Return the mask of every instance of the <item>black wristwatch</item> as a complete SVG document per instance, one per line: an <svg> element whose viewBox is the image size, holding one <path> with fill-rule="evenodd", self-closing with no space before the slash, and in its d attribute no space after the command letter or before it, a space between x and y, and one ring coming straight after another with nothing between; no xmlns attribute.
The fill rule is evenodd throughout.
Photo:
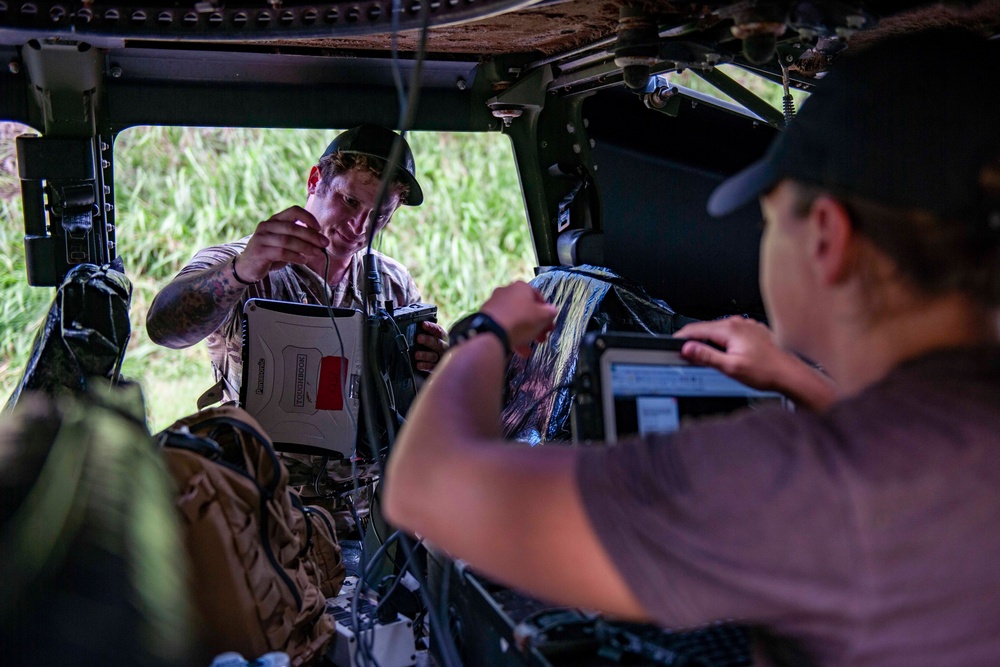
<svg viewBox="0 0 1000 667"><path fill-rule="evenodd" d="M507 357L512 356L512 351L507 333L493 318L483 312L476 312L458 321L449 331L449 344L453 347L481 333L490 333L496 336L502 343Z"/></svg>

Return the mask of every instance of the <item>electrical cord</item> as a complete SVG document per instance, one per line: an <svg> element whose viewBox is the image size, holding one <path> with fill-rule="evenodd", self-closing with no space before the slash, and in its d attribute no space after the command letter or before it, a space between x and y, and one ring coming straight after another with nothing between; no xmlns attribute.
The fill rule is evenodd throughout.
<svg viewBox="0 0 1000 667"><path fill-rule="evenodd" d="M377 606L376 604L376 610L381 607L384 601L388 599L398 586L404 577L404 575L411 566L413 562L413 553L409 555L400 568L400 573L395 576L395 581L386 592L382 596ZM396 530L390 538L394 537L398 540L406 536L401 531ZM387 550L379 555L389 558ZM422 540L417 542L418 547L422 542ZM373 573L374 569L369 574Z"/></svg>
<svg viewBox="0 0 1000 667"><path fill-rule="evenodd" d="M395 320L390 316L388 320L396 331L397 350L399 351L403 358L410 377L411 383L413 387L414 395L417 389L417 383L412 363L410 363L410 355L409 357L410 347L407 345L405 337Z"/></svg>
<svg viewBox="0 0 1000 667"><path fill-rule="evenodd" d="M370 269L370 275L366 275L364 299L371 309L369 313L370 322L364 339L365 359L377 362L378 344L372 340L378 332L379 320L383 313L397 327L389 314L378 307L379 291L379 268L373 254L373 244L377 226L371 218L381 212L387 198L397 164L401 155L404 138L413 120L418 101L429 27L430 14L427 3L420 3L422 21L419 44L414 67L411 77L408 97L402 85L397 49L398 21L401 9L399 0L393 0L392 21L393 76L396 84L400 107L399 136L394 142L383 170L373 210L369 215L367 254L366 270ZM359 634L361 623L358 614L358 600L361 590L366 584L368 569L374 565L397 539L407 557L390 591L399 584L407 569L412 569L432 627L431 637L438 645L445 667L461 667L457 649L446 625L431 608L426 581L416 567L411 568L414 558L414 549L405 535L397 531L382 543L370 560L366 559L363 547L361 557L361 570L363 575L352 601L352 625L356 627L357 650L368 664L376 664L372 655L374 632L367 640ZM378 446L375 436L374 414L370 399L374 398L372 382L376 385L384 412L389 446L394 441L395 435L387 388L376 370L377 366L370 365L363 374L363 404L370 445L373 450ZM373 451L373 455L384 469L384 458L381 451ZM357 489L356 462L352 458L352 476Z"/></svg>
<svg viewBox="0 0 1000 667"><path fill-rule="evenodd" d="M373 654L373 640L365 643L359 610L360 591L364 588L365 573L367 567L365 551L362 546L359 565L362 575L352 597L351 614L351 622L352 630L358 639L355 646L355 657L361 660L360 664L372 667L381 667ZM351 461L352 492L347 498L347 503L360 536L362 545L365 541L365 529L357 510L357 503L360 493L360 487L357 466L357 438L355 440ZM331 302L328 282L330 259L329 255L324 249L324 270L322 278L324 301L327 311L337 337L340 357L345 355L345 349L343 340ZM314 490L321 497L326 496L320 492L320 481L327 472L328 455L323 457L321 465L313 484ZM345 366L340 378L342 394L348 402L348 374ZM354 431L358 431L358 425L352 411L348 408L347 413Z"/></svg>
<svg viewBox="0 0 1000 667"><path fill-rule="evenodd" d="M448 611L449 606L448 602L450 593L450 584L455 565L454 561L446 558L440 584L439 599L440 608L439 609L440 618L444 621L448 628L450 638L450 627Z"/></svg>
<svg viewBox="0 0 1000 667"><path fill-rule="evenodd" d="M330 268L330 255L324 248L324 269L322 278L323 290L323 301L337 337L338 345L338 352L341 357L345 357L345 347L334 310L331 303L329 286L327 282ZM342 395L348 408L346 411L353 429L357 434L358 426L355 416L349 407L348 374L347 367L343 366L340 379ZM357 440L355 440L351 458L352 486L352 506L356 504L359 494L359 488L357 470ZM329 459L327 455L314 481L314 489L321 498L326 496L319 491L321 477L326 474L326 465ZM359 521L358 530L363 533L363 529Z"/></svg>
<svg viewBox="0 0 1000 667"><path fill-rule="evenodd" d="M404 138L414 118L419 96L429 28L430 13L426 2L420 4L422 22L419 43L409 87L409 95L403 87L398 58L397 44L399 8L394 0L392 20L396 22L393 38L394 57L392 62L394 79L396 83L400 109L399 127L401 132L394 141L384 166L375 200L375 205L370 213L367 228L367 257L373 258L365 265L372 267L370 276L366 276L364 297L366 304L377 304L378 294L379 269L373 254L373 244L377 226L371 218L382 211L402 152ZM377 439L373 422L373 415L369 407L370 401L365 400L365 414L371 446L375 448ZM370 398L371 380L375 379L374 367L368 367L363 377L370 381L365 383L365 398ZM376 351L369 334L365 339L365 358L371 362ZM386 429L392 429L392 415L386 414ZM385 387L381 385L379 398L385 400L387 396ZM372 308L369 317L377 316L377 308ZM369 326L368 333L373 335L375 326ZM394 430L389 434L389 442L394 440ZM372 455L382 463L380 453ZM388 412L388 408L382 403L384 409Z"/></svg>
<svg viewBox="0 0 1000 667"><path fill-rule="evenodd" d="M437 645L445 667L461 667L462 662L458 654L458 650L450 633L446 618L442 619L439 614L439 610L434 606L428 595L429 589L425 580L419 572L412 572L417 580L421 596L428 611L428 617L431 627L431 638ZM412 556L413 549L409 543L409 538L405 536L400 536L400 544L409 560Z"/></svg>
<svg viewBox="0 0 1000 667"><path fill-rule="evenodd" d="M402 11L401 0L393 0L392 6L391 25L391 56L393 80L396 88L400 118L405 117L405 111L407 104L406 100L407 98L400 70L398 55L399 18Z"/></svg>
<svg viewBox="0 0 1000 667"><path fill-rule="evenodd" d="M375 386L379 394L378 403L382 410L386 435L385 442L390 446L395 441L396 431L394 413L394 406L384 377L379 374L376 378L374 372ZM381 352L381 336L375 335L372 344L368 346L369 354L368 361L372 370L380 368ZM375 316L373 323L373 327L376 333L380 330L382 321L386 319L393 320L385 310L379 310ZM384 452L381 448L376 454L383 471L389 447L387 446Z"/></svg>
<svg viewBox="0 0 1000 667"><path fill-rule="evenodd" d="M369 216L375 215L382 210L391 185L397 164L402 154L403 140L413 121L419 96L429 28L430 14L428 10L428 3L420 3L420 8L422 21L419 42L409 86L409 95L403 90L395 39L398 31L393 31L393 57L392 62L394 79L397 83L397 94L400 99L399 135L394 141L384 168L375 200L376 204ZM367 254L372 254L372 246L377 226L368 224ZM399 0L394 0L393 19L399 21L396 4Z"/></svg>
<svg viewBox="0 0 1000 667"><path fill-rule="evenodd" d="M358 664L379 666L372 653L372 647L373 638L366 639L364 635L364 629L360 612L360 602L363 591L367 586L367 580L370 567L379 560L391 544L398 540L399 535L398 530L385 541L373 555L371 559L366 563L365 553L363 547L361 553L360 575L351 600L351 627L356 639L355 646L355 658L362 658ZM371 614L374 618L374 609Z"/></svg>
<svg viewBox="0 0 1000 667"><path fill-rule="evenodd" d="M328 463L330 458L329 455L324 455L321 460L320 470L319 468L313 482L313 489L316 496L320 498L325 497L325 494L321 492L320 486L322 477L326 471Z"/></svg>
<svg viewBox="0 0 1000 667"><path fill-rule="evenodd" d="M379 667L379 663L373 655L374 647L374 626L378 610L377 606L369 610L367 627L362 616L360 602L364 591L368 586L367 581L376 563L386 554L388 548L399 539L401 533L397 531L386 540L373 555L367 564L362 565L356 586L352 596L351 605L351 618L352 630L356 639L354 651L354 657L358 664L364 666Z"/></svg>
<svg viewBox="0 0 1000 667"><path fill-rule="evenodd" d="M405 574L409 570L412 563L412 553L403 564L395 581L386 592L380 596L380 600L369 614L367 628L362 621L360 610L360 601L363 589L370 588L368 580L374 572L376 565L383 557L388 558L388 548L403 537L403 533L397 530L377 549L362 571L352 597L352 629L357 639L355 652L360 652L362 660L361 664L379 665L373 656L374 644L374 628L378 615L378 611L382 605L392 594L401 582Z"/></svg>
<svg viewBox="0 0 1000 667"><path fill-rule="evenodd" d="M355 504L354 498L348 496L347 501L349 510L357 528L362 545L364 545L366 533ZM361 557L364 553L362 548Z"/></svg>
<svg viewBox="0 0 1000 667"><path fill-rule="evenodd" d="M394 142L383 170L375 205L369 216L367 247L367 255L371 257L372 276L366 276L364 297L367 304L378 304L379 289L369 289L371 283L379 284L379 268L374 259L372 248L377 225L371 218L383 210L395 169L402 153L403 139L414 117L426 50L430 14L425 3L421 4L422 21L420 42L410 83L410 96L404 89L398 58L398 44L400 0L393 0L392 20L393 24L392 37L393 77L399 99L400 117L400 135ZM357 464L358 456L356 439L351 458L352 491L348 504L362 538L362 547L359 566L363 575L352 600L351 624L357 638L356 649L364 664L379 666L372 653L374 637L364 640L358 609L360 591L365 587L368 571L388 549L398 532L383 542L370 560L365 553L365 532L357 510L360 488ZM377 378L378 343L377 329L380 317L384 314L400 332L393 319L383 310L372 308L370 325L363 340L364 356L369 363L362 376L367 379ZM378 445L374 414L371 408L370 391L363 391L363 407L372 455L384 469L384 456ZM394 416L387 389L379 380L376 384L380 404L383 408L388 442L393 442L395 437ZM325 259L323 281L324 302L337 336L341 357L344 353L344 344L332 306L327 282L330 263L329 253L324 252ZM320 495L320 480L325 473L329 457L325 456L313 484L314 490ZM390 590L397 586L412 559L412 550L408 549L406 564ZM345 367L341 380L342 395L346 398L348 377ZM349 408L348 413L353 429L358 432L358 424ZM415 388L412 366L408 365Z"/></svg>

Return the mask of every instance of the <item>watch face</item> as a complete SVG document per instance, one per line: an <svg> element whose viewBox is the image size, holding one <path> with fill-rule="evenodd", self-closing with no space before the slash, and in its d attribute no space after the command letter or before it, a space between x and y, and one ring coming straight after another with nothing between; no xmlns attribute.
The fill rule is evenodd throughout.
<svg viewBox="0 0 1000 667"><path fill-rule="evenodd" d="M492 333L500 339L509 355L510 353L509 344L506 332L487 315L483 313L475 313L462 319L453 326L449 335L451 345L457 345L480 333Z"/></svg>
<svg viewBox="0 0 1000 667"><path fill-rule="evenodd" d="M475 313L460 320L454 325L449 333L450 342L453 345L460 343L468 339L476 321L479 319L479 314Z"/></svg>

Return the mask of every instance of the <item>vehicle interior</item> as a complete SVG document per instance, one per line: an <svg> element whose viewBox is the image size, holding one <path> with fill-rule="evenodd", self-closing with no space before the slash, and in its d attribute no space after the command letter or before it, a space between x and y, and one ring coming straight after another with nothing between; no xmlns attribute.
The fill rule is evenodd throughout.
<svg viewBox="0 0 1000 667"><path fill-rule="evenodd" d="M138 125L340 129L371 122L399 130L501 133L511 142L538 268L598 266L624 278L687 319L710 319L734 314L766 319L757 283L759 213L753 206L720 220L709 217L704 205L715 184L757 159L794 114L791 91L808 92L842 52L860 49L883 35L934 25L962 25L993 36L1000 28L1000 2L925 4L877 1L703 2L592 0L236 0L110 1L0 0L0 119L30 125L38 134L17 139L28 281L35 286L57 286L77 264L111 265L119 255L114 174L116 136ZM464 664L616 664L610 656L584 663L566 647L596 646L592 616L541 614L506 591L449 565L436 575L452 581L444 618ZM666 662L645 631L604 628L606 644L644 664L749 664L731 656L715 662ZM750 90L730 66L782 88L786 106L779 109ZM670 78L681 72L699 84L683 85ZM444 665L451 653L432 649Z"/></svg>

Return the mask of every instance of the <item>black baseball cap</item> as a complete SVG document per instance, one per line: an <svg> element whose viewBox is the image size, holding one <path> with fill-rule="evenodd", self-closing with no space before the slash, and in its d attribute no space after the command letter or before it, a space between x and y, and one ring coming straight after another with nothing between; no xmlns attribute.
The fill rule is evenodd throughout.
<svg viewBox="0 0 1000 667"><path fill-rule="evenodd" d="M1000 43L967 31L948 29L887 38L853 55L846 51L831 68L785 131L776 139L763 158L719 185L709 197L708 213L719 218L751 202L785 178L829 189L833 194L854 195L891 207L926 210L951 219L984 214L978 182L981 168L1000 157Z"/></svg>
<svg viewBox="0 0 1000 667"><path fill-rule="evenodd" d="M393 144L397 140L402 142L401 158L395 162L394 177L409 186L409 192L401 203L412 206L419 206L423 201L423 194L415 176L415 164L412 152L406 140L400 135L385 127L369 124L363 124L339 134L329 145L321 157L338 152L368 155L388 163Z"/></svg>

